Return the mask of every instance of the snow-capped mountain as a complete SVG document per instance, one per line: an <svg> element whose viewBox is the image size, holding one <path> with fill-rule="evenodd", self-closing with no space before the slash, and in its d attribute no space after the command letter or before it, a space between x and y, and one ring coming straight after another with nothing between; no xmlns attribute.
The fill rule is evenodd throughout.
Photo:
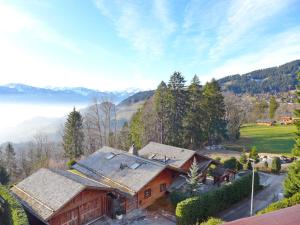
<svg viewBox="0 0 300 225"><path fill-rule="evenodd" d="M8 84L6 85L0 86L0 102L21 103L78 103L91 103L92 99L96 97L100 99L105 99L118 103L132 95L140 91L139 89L133 88L126 90L110 92L95 90L82 87L68 88L70 87L60 88L42 88L30 86L22 84Z"/></svg>

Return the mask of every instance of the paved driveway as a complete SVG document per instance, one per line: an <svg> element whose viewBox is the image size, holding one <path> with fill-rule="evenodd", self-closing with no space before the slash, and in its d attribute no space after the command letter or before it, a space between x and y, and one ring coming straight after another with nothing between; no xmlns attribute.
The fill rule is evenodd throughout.
<svg viewBox="0 0 300 225"><path fill-rule="evenodd" d="M282 193L283 189L282 185L285 175L274 175L263 173L259 173L260 175L260 183L265 186L265 188L254 195L254 199L253 208L254 213L264 208L271 203L277 200L278 193ZM230 208L220 213L218 216L219 217L226 221L230 221L238 219L245 217L248 217L250 214L250 198L248 198L241 202L234 205Z"/></svg>

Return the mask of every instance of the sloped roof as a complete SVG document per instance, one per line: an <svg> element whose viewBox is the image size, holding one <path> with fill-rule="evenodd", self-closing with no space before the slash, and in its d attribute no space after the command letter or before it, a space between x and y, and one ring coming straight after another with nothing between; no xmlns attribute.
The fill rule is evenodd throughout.
<svg viewBox="0 0 300 225"><path fill-rule="evenodd" d="M192 150L176 147L162 144L154 142L150 142L149 144L144 147L138 152L140 156L153 160L158 160L156 161L164 162L165 156L167 160L166 164L175 168L181 168L186 161L196 154L196 152Z"/></svg>
<svg viewBox="0 0 300 225"><path fill-rule="evenodd" d="M87 176L97 180L110 186L118 189L131 195L133 195L141 189L167 167L160 163L149 160L143 158L129 153L124 151L105 146L104 147L75 164L73 168L86 175Z"/></svg>
<svg viewBox="0 0 300 225"><path fill-rule="evenodd" d="M300 204L294 206L282 209L272 212L260 215L249 217L244 218L229 222L223 224L230 225L299 225L300 217Z"/></svg>
<svg viewBox="0 0 300 225"><path fill-rule="evenodd" d="M92 181L66 171L58 170L53 170L42 168L19 183L11 189L13 193L17 196L28 209L33 212L42 219L46 221L57 211L76 196L78 194L86 188L93 188L106 190L108 187L97 182Z"/></svg>

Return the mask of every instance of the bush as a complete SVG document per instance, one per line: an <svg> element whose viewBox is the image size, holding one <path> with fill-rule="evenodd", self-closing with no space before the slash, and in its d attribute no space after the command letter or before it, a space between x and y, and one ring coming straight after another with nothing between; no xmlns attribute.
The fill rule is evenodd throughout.
<svg viewBox="0 0 300 225"><path fill-rule="evenodd" d="M202 222L201 224L198 225L218 225L223 223L225 222L220 219L211 217L212 218L209 218L206 222Z"/></svg>
<svg viewBox="0 0 300 225"><path fill-rule="evenodd" d="M278 157L274 157L273 161L272 159L271 172L274 173L279 173L281 169L281 165L280 158Z"/></svg>
<svg viewBox="0 0 300 225"><path fill-rule="evenodd" d="M191 197L186 193L185 193L178 191L173 191L175 192L171 192L170 197L171 204L175 207L176 207L178 203L188 198L189 197Z"/></svg>
<svg viewBox="0 0 300 225"><path fill-rule="evenodd" d="M293 206L299 204L300 204L300 193L297 193L292 196L293 197L287 198L285 198L281 200L271 204L269 206L262 210L257 213L258 215L262 214L267 213L281 209Z"/></svg>
<svg viewBox="0 0 300 225"><path fill-rule="evenodd" d="M248 174L236 181L231 184L222 186L222 187L195 197L189 198L178 203L176 209L176 215L178 224L184 225L193 224L204 221L209 217L229 207L233 204L238 202L251 194L252 182L252 174ZM260 188L259 181L259 177L257 173L255 173L255 190L258 190Z"/></svg>
<svg viewBox="0 0 300 225"><path fill-rule="evenodd" d="M76 165L76 160L72 159L70 159L66 164L69 169L72 169L72 167L75 163Z"/></svg>
<svg viewBox="0 0 300 225"><path fill-rule="evenodd" d="M23 208L19 202L14 198L4 186L0 185L0 195L5 201L6 202L4 208L3 220L5 225L29 225L28 219L26 214Z"/></svg>
<svg viewBox="0 0 300 225"><path fill-rule="evenodd" d="M9 181L9 175L6 170L5 168L0 165L0 184L6 185Z"/></svg>
<svg viewBox="0 0 300 225"><path fill-rule="evenodd" d="M231 157L231 158L224 161L224 167L232 170L236 170L238 171L242 169L243 167L243 166L235 157Z"/></svg>

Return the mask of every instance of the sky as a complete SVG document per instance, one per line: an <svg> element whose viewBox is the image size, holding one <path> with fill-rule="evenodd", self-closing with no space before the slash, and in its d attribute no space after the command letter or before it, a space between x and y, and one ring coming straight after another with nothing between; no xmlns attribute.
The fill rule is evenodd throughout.
<svg viewBox="0 0 300 225"><path fill-rule="evenodd" d="M300 59L300 0L292 0L180 0L82 0L0 0L0 84L19 83L42 87L84 87L107 91L118 91L130 88L153 89L163 80L167 82L173 71L181 71L188 83L196 73L203 83L211 79L273 66L277 66L296 59Z"/></svg>

